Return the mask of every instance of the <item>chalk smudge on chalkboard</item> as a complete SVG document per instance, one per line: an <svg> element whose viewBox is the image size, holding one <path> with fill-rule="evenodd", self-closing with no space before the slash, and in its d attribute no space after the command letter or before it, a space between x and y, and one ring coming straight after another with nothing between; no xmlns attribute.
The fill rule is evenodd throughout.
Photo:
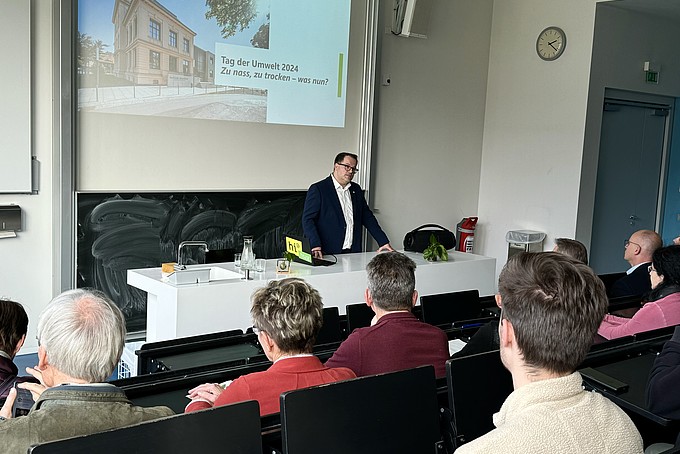
<svg viewBox="0 0 680 454"><path fill-rule="evenodd" d="M127 284L127 269L159 267L161 263L176 261L177 248L180 242L187 240L207 241L209 249L242 249L243 235L253 235L255 256L266 258L280 257L284 248L284 233L302 234L300 220L306 191L285 192L161 193L124 194L104 193L78 193L77 286L97 288L109 295L125 314L129 331L144 331L146 323L146 293ZM191 248L182 254L186 263L203 263L204 253L198 248Z"/></svg>

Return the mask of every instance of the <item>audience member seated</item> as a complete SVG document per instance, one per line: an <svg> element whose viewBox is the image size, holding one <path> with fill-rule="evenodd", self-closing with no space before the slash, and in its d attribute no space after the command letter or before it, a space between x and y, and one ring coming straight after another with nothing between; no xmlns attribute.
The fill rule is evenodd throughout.
<svg viewBox="0 0 680 454"><path fill-rule="evenodd" d="M608 302L603 284L590 268L560 253L520 253L509 259L499 277L499 303L502 307L500 327L500 358L512 375L514 390L493 417L494 430L458 448L457 453L635 453L642 453L642 440L634 424L622 410L604 396L583 390L581 375L575 371L588 352L598 325L606 310Z"/></svg>
<svg viewBox="0 0 680 454"><path fill-rule="evenodd" d="M609 293L609 297L613 298L617 297L635 295L645 295L651 290L650 283L646 270L652 260L652 256L655 251L662 246L662 241L660 237L656 232L649 230L640 230L633 233L630 238L624 242L624 259L632 266L626 271L627 275L621 278L614 283Z"/></svg>
<svg viewBox="0 0 680 454"><path fill-rule="evenodd" d="M673 245L657 249L653 254L652 263L647 270L652 289L643 307L631 318L626 318L608 314L604 319L598 331L599 334L607 339L612 339L669 326L680 324L680 246Z"/></svg>
<svg viewBox="0 0 680 454"><path fill-rule="evenodd" d="M437 378L446 376L445 363L449 358L448 339L445 333L437 327L419 321L411 312L418 299L418 294L415 288L415 263L405 255L397 252L385 252L375 256L366 266L368 287L365 291L366 304L376 313L372 326L354 330L325 364L330 367L348 367L360 376L396 371L424 365L434 365Z"/></svg>
<svg viewBox="0 0 680 454"><path fill-rule="evenodd" d="M125 341L125 321L122 313L108 298L99 292L81 289L66 291L53 299L41 313L37 327L38 343L38 366L27 369L40 383L24 383L17 385L30 391L36 402L27 415L11 419L11 409L16 396L16 390L12 389L0 411L0 435L3 453L26 453L29 446L69 437L94 433L171 415L172 411L165 407L142 408L132 405L121 389L103 382L110 376L121 358Z"/></svg>
<svg viewBox="0 0 680 454"><path fill-rule="evenodd" d="M452 355L451 358L461 357L495 350L499 348L498 321L494 320L483 326L472 336L467 344L460 350ZM569 256L586 265L588 264L587 248L579 241L565 238L556 238L553 251Z"/></svg>
<svg viewBox="0 0 680 454"><path fill-rule="evenodd" d="M28 317L22 305L16 302L8 300L0 299L0 406L4 402L10 390L15 384L27 381L38 382L34 377L18 377L18 369L13 360L16 355L24 344L28 326Z"/></svg>
<svg viewBox="0 0 680 454"><path fill-rule="evenodd" d="M189 412L246 400L255 400L259 402L261 415L280 412L279 396L282 392L348 379L355 378L355 374L348 368L330 368L323 365L318 358L312 355L312 349L323 322L323 307L321 297L317 291L302 279L288 278L269 282L267 286L253 292L251 312L255 332L267 358L274 363L268 370L249 374L240 377L224 388L220 385L212 383L201 385L189 391L188 397L193 400L186 407L185 412Z"/></svg>
<svg viewBox="0 0 680 454"><path fill-rule="evenodd" d="M588 255L586 247L580 242L576 240L565 238L557 238L555 241L555 245L553 251L561 253L571 257L582 263L586 265L588 264Z"/></svg>
<svg viewBox="0 0 680 454"><path fill-rule="evenodd" d="M664 344L662 351L655 360L651 371L647 388L647 399L648 409L652 412L658 415L669 419L680 420L680 393L676 392L680 384L680 327L676 327L672 338Z"/></svg>

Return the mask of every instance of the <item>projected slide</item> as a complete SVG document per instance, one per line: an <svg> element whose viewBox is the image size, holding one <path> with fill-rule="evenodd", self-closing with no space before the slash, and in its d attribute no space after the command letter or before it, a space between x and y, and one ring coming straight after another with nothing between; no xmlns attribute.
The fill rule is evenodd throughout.
<svg viewBox="0 0 680 454"><path fill-rule="evenodd" d="M81 112L94 112L181 117L301 125L344 127L345 115L350 7L350 0L163 0L142 2L131 0L80 0L78 5L77 68L78 107Z"/></svg>

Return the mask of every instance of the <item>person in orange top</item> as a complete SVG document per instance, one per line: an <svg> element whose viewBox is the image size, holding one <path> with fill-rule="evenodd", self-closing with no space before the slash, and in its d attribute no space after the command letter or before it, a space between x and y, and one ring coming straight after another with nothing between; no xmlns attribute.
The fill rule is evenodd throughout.
<svg viewBox="0 0 680 454"><path fill-rule="evenodd" d="M261 415L280 412L279 397L283 392L357 377L350 369L342 367L330 368L323 365L317 357L313 356L312 349L323 322L323 308L320 293L303 280L295 278L270 281L267 286L253 292L251 313L254 330L267 358L274 363L268 370L241 376L223 389L220 385L212 383L201 385L189 391L188 396L191 400L184 412L190 412L247 400L258 400Z"/></svg>

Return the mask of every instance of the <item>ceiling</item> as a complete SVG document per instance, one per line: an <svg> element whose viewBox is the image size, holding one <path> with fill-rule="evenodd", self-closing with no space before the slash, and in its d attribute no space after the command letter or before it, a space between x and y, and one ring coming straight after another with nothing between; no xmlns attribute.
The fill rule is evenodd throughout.
<svg viewBox="0 0 680 454"><path fill-rule="evenodd" d="M609 5L632 11L663 17L669 19L675 19L680 20L680 0L617 0L606 3Z"/></svg>

